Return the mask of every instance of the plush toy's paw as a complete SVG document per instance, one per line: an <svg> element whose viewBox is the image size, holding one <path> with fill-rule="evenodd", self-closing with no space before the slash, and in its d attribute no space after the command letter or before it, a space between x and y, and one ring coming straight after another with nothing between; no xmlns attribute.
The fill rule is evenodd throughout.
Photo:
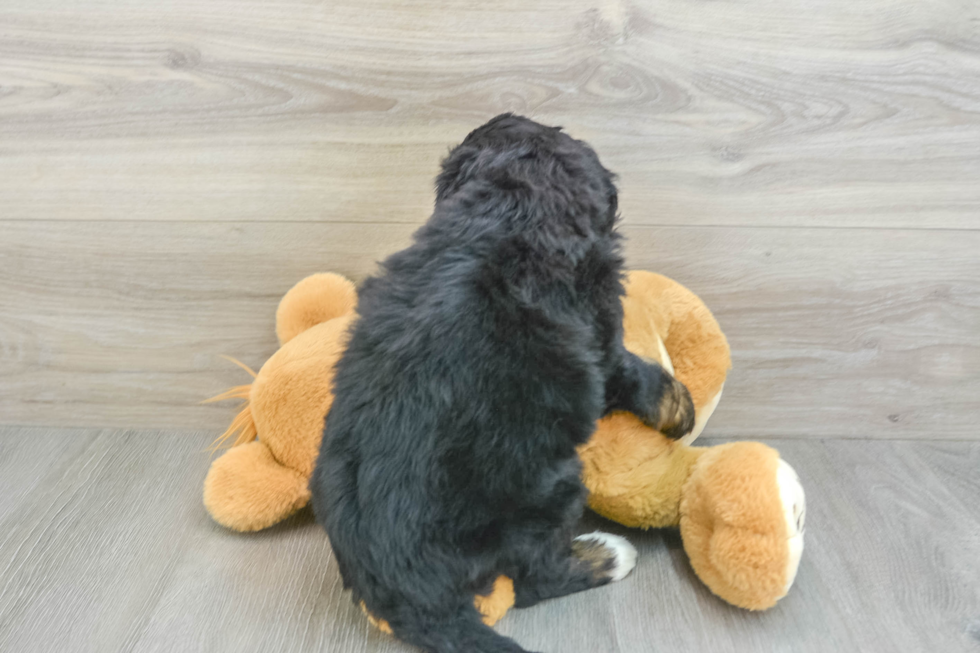
<svg viewBox="0 0 980 653"><path fill-rule="evenodd" d="M611 534L597 531L589 534L584 534L574 538L572 546L573 554L576 558L589 562L596 574L610 582L619 581L626 577L636 565L637 551L625 538Z"/></svg>
<svg viewBox="0 0 980 653"><path fill-rule="evenodd" d="M684 385L672 377L667 377L657 408L658 414L652 421L644 420L648 425L656 429L671 439L678 439L691 432L695 425L696 418L694 405L690 394Z"/></svg>
<svg viewBox="0 0 980 653"><path fill-rule="evenodd" d="M310 498L308 479L297 472L278 463L266 445L260 440L231 448L212 463L204 485L204 505L215 521L228 528L244 532L264 529L288 517L307 504Z"/></svg>
<svg viewBox="0 0 980 653"><path fill-rule="evenodd" d="M785 519L788 538L788 556L786 568L786 581L783 592L783 596L787 593L795 580L804 547L805 517L806 508L805 503L805 494L799 478L794 469L784 460L780 458L777 473L777 482Z"/></svg>
<svg viewBox="0 0 980 653"><path fill-rule="evenodd" d="M802 552L805 509L802 487L792 468L780 459L776 451L760 443L738 442L710 448L701 456L684 488L681 506L681 534L694 571L716 595L737 606L752 610L768 609L787 593L794 580Z"/></svg>

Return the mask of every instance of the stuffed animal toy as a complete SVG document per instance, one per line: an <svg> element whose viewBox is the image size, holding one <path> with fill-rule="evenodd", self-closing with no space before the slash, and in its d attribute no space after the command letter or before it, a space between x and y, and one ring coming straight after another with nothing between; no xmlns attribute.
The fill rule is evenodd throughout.
<svg viewBox="0 0 980 653"><path fill-rule="evenodd" d="M772 607L792 586L802 551L805 508L803 491L795 472L774 450L760 443L738 442L709 447L691 447L718 403L730 364L729 346L716 320L696 295L671 279L638 270L628 275L624 305L624 343L637 355L660 362L688 387L696 408L695 430L681 441L672 441L627 413L615 413L599 421L594 437L580 448L584 482L589 491L589 505L595 512L627 526L645 528L679 527L684 547L696 573L715 594L734 605L755 611ZM235 437L233 446L213 462L204 484L204 503L211 516L222 525L238 531L257 531L284 520L309 502L308 484L319 450L323 422L331 404L332 368L344 350L347 328L355 317L356 291L352 283L336 274L317 274L302 280L285 295L277 310L276 329L281 347L262 367L250 385L238 386L212 400L243 398L247 402L218 442ZM485 596L474 597L478 608L491 626L513 603L513 586L502 576Z"/></svg>

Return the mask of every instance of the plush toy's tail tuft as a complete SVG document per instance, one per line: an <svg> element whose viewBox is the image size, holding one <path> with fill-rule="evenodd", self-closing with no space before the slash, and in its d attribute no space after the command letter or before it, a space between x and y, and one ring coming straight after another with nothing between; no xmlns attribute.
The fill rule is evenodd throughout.
<svg viewBox="0 0 980 653"><path fill-rule="evenodd" d="M231 445L233 447L253 441L258 437L257 429L251 411L249 400L252 384L247 384L233 387L220 394L205 400L200 403L211 403L231 399L244 399L245 401L241 409L229 426L211 445L209 450L213 453L219 450L228 440L237 435ZM245 370L254 378L258 375L249 367L236 359L226 356L222 356Z"/></svg>

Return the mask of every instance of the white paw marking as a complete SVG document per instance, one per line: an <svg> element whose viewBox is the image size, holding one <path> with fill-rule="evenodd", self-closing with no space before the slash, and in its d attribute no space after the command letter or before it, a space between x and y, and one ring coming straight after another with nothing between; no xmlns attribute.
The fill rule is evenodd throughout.
<svg viewBox="0 0 980 653"><path fill-rule="evenodd" d="M615 563L610 575L612 582L621 580L627 576L636 565L637 551L625 538L612 534L597 531L592 533L580 535L574 539L578 541L587 540L596 541L605 547L613 551L615 556Z"/></svg>

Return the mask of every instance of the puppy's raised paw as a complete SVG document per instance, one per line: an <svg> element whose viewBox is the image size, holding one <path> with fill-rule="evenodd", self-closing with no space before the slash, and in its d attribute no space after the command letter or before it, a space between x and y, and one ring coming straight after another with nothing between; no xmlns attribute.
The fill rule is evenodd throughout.
<svg viewBox="0 0 980 653"><path fill-rule="evenodd" d="M670 378L670 382L663 387L663 393L658 404L658 410L659 416L655 424L650 424L670 439L678 439L691 432L695 424L695 411L691 395L685 386L674 378Z"/></svg>
<svg viewBox="0 0 980 653"><path fill-rule="evenodd" d="M592 533L580 535L573 540L572 547L573 555L580 560L589 564L598 581L615 582L625 578L635 566L637 557L637 551L625 538L611 534L597 531Z"/></svg>

